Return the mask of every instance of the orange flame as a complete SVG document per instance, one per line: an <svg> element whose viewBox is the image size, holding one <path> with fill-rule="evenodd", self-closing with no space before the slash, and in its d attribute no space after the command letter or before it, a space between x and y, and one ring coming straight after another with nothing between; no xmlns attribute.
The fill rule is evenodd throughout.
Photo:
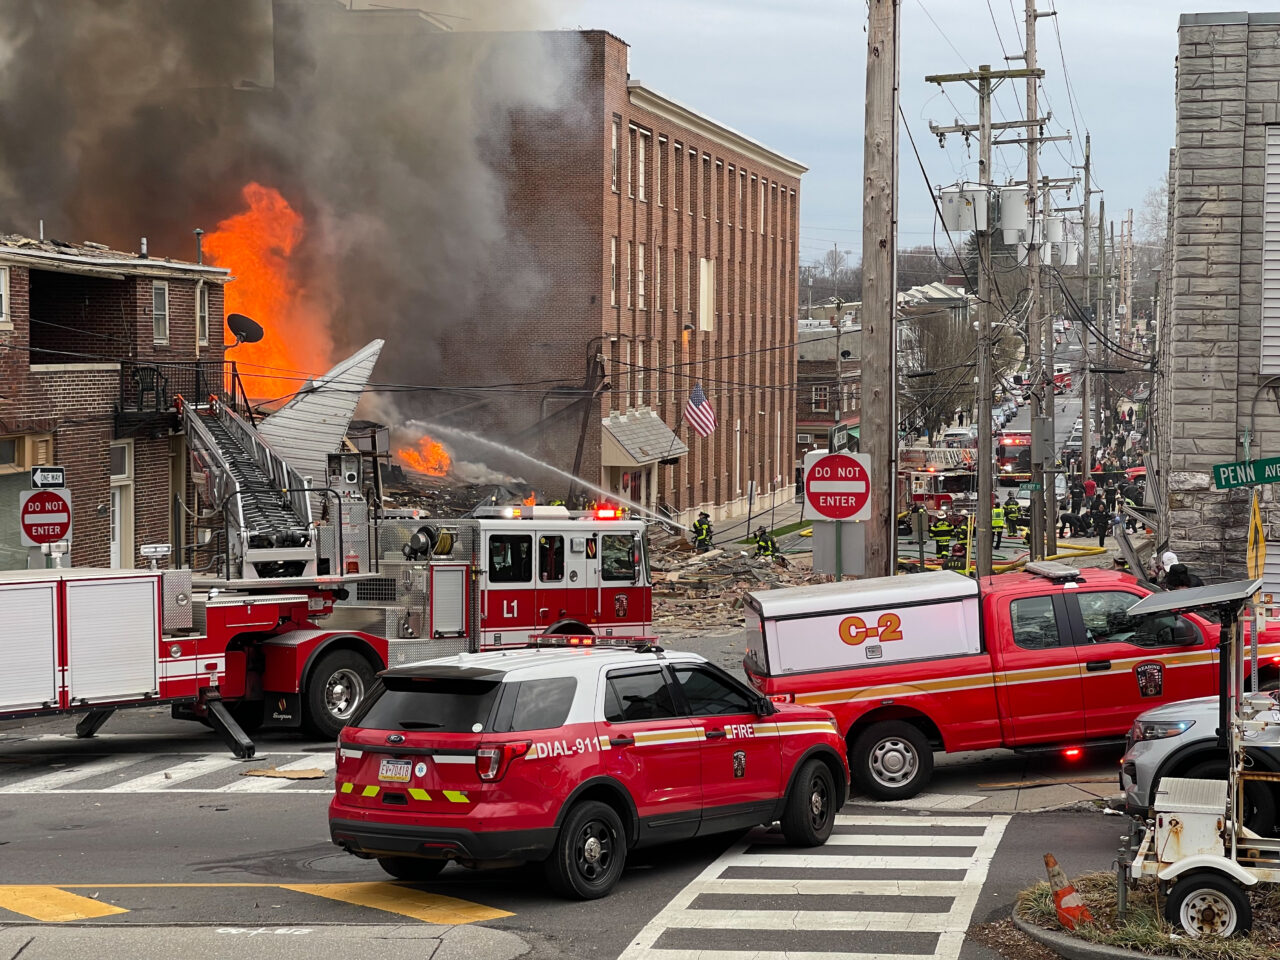
<svg viewBox="0 0 1280 960"><path fill-rule="evenodd" d="M417 448L403 447L396 450L396 457L411 469L424 474L435 476L447 476L451 463L450 456L443 446L429 437L423 436L418 442Z"/></svg>
<svg viewBox="0 0 1280 960"><path fill-rule="evenodd" d="M523 499L523 505L528 506L535 506L537 503L537 498L536 491L531 491L529 495Z"/></svg>
<svg viewBox="0 0 1280 960"><path fill-rule="evenodd" d="M308 295L289 259L306 234L306 223L277 190L251 181L241 191L248 209L219 222L216 230L205 237L203 247L213 263L230 270L233 278L224 288L225 313L242 313L260 322L266 333L259 343L239 345L229 358L236 360L247 393L256 400L288 397L302 386L308 375L322 373L331 365L332 343L327 315ZM225 339L229 345L235 340L228 331Z"/></svg>

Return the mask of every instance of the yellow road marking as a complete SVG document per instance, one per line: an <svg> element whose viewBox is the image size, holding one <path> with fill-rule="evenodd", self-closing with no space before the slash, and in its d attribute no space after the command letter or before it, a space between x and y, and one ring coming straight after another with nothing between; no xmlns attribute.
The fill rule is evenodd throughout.
<svg viewBox="0 0 1280 960"><path fill-rule="evenodd" d="M98 918L129 912L122 908L90 898L71 893L53 886L37 885L0 885L0 908L40 921L56 923Z"/></svg>
<svg viewBox="0 0 1280 960"><path fill-rule="evenodd" d="M69 892L76 889L109 890L183 888L229 888L282 889L401 915L427 923L442 925L465 924L511 916L510 912L447 896L429 893L399 883L374 881L337 884L287 884L254 882L192 883L129 883L38 885L0 885L0 908L44 922L64 922L99 918L129 912L127 909Z"/></svg>
<svg viewBox="0 0 1280 960"><path fill-rule="evenodd" d="M407 916L426 923L445 925L465 924L511 916L509 912L442 895L426 893L410 887L388 882L364 883L279 885L285 889Z"/></svg>

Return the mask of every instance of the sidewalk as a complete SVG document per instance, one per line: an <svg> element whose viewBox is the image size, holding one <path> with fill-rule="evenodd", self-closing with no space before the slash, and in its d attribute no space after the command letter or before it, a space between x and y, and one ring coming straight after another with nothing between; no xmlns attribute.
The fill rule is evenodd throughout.
<svg viewBox="0 0 1280 960"><path fill-rule="evenodd" d="M754 510L749 514L745 511L733 514L713 523L713 542L716 547L727 549L740 549L736 541L750 537L756 528L762 525L771 531L800 521L802 517L802 503L787 501L772 509L767 508Z"/></svg>

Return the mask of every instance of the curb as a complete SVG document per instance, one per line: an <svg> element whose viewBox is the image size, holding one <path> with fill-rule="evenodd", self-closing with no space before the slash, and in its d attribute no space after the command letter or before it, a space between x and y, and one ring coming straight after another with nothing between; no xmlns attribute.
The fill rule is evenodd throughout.
<svg viewBox="0 0 1280 960"><path fill-rule="evenodd" d="M1012 913L1012 921L1020 931L1068 960L1150 960L1152 955L1133 950L1102 944L1091 943L1065 933L1050 930L1020 918L1015 909Z"/></svg>

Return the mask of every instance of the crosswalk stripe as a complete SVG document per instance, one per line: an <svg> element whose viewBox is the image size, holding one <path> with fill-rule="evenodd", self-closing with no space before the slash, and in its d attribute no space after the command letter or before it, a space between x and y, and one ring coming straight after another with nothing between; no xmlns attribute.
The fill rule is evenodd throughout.
<svg viewBox="0 0 1280 960"><path fill-rule="evenodd" d="M957 886L953 881L909 880L772 880L726 879L718 877L705 881L703 892L741 895L834 894L896 896L954 896Z"/></svg>
<svg viewBox="0 0 1280 960"><path fill-rule="evenodd" d="M230 793L265 793L279 791L299 781L282 778L244 776L242 780L227 787L221 792ZM336 767L336 757L331 753L327 755L311 755L292 762L277 765L275 769L281 771L293 771L311 769L320 769L328 776Z"/></svg>
<svg viewBox="0 0 1280 960"><path fill-rule="evenodd" d="M929 956L941 960L957 960L991 861L1002 838L1009 816L903 816L854 813L838 815L836 824L849 830L832 836L825 847L802 850L784 846L777 835L757 829L729 849L681 891L637 935L618 960L753 960L782 951L790 960L839 956L846 958ZM895 851L927 850L929 855L895 855ZM929 826L942 828L936 835L925 832Z"/></svg>
<svg viewBox="0 0 1280 960"><path fill-rule="evenodd" d="M214 757L210 756L180 764L171 768L131 779L109 787L103 788L102 792L113 793L163 791L171 786L231 767L243 765L244 761L229 756L223 757Z"/></svg>
<svg viewBox="0 0 1280 960"><path fill-rule="evenodd" d="M86 763L73 765L65 769L9 784L0 788L0 793L15 794L43 793L91 777L114 772L125 768L148 758L130 755L92 760Z"/></svg>

